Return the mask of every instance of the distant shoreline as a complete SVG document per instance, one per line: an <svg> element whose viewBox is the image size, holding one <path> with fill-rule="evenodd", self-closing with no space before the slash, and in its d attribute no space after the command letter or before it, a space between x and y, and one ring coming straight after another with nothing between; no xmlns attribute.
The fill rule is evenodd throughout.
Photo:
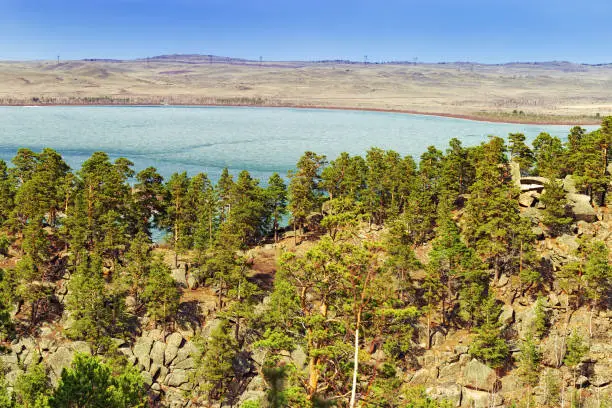
<svg viewBox="0 0 612 408"><path fill-rule="evenodd" d="M306 105L286 103L265 104L231 103L207 103L203 104L191 103L179 103L165 104L153 103L149 104L143 103L123 103L41 103L24 103L0 104L3 107L56 107L60 106L85 107L89 106L110 107L226 107L278 108L333 110L393 113L460 119L479 122L500 123L531 125L550 125L573 126L600 125L602 120L594 118L573 118L542 115L540 119L528 115L522 119L519 115L499 114L492 112L488 112L468 114L460 114L420 111L408 109L395 109L360 107L352 107L317 105Z"/></svg>

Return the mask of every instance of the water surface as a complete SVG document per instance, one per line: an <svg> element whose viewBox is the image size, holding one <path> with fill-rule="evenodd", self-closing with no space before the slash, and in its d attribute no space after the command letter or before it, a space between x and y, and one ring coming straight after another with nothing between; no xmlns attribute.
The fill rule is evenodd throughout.
<svg viewBox="0 0 612 408"><path fill-rule="evenodd" d="M344 151L354 154L362 154L373 146L395 150L404 155L413 155L416 159L430 144L445 150L450 139L456 136L465 146L474 145L486 140L487 135L507 136L509 132L524 132L530 141L541 132L545 131L565 139L571 126L551 125L526 125L482 122L442 117L379 112L279 108L205 107L0 107L0 158L9 161L21 146L38 151L44 147L50 147L59 151L73 168L77 168L95 151L104 150L114 158L123 156L133 161L137 171L149 166L155 166L166 178L174 171L205 172L215 181L224 166L235 172L246 169L264 182L274 170L283 174L293 167L304 151L310 150L327 155L331 160Z"/></svg>

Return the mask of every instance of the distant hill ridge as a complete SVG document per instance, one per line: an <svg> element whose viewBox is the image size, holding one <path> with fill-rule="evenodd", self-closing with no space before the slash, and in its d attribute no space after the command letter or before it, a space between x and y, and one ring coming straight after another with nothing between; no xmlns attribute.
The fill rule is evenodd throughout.
<svg viewBox="0 0 612 408"><path fill-rule="evenodd" d="M377 61L372 61L366 62L347 59L331 59L311 60L307 61L303 60L266 60L262 58L264 62L292 63L309 64L323 64L327 63L344 64L364 64L379 65L383 64L402 65L416 65L420 64L443 65L456 65L463 66L468 65L483 66L530 67L536 66L541 67L562 68L586 66L612 66L612 63L599 63L595 64L579 63L568 61L514 61L502 63L485 63L474 61L452 61L430 62L420 62L401 60ZM256 64L262 61L255 59L241 58L208 54L164 54L150 57L127 59L97 58L92 58L82 59L82 61L103 62L148 61L153 62L201 63L225 63Z"/></svg>

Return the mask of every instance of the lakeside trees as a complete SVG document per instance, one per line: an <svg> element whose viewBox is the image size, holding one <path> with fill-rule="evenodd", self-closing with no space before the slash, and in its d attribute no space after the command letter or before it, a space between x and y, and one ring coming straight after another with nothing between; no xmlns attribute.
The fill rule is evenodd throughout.
<svg viewBox="0 0 612 408"><path fill-rule="evenodd" d="M48 148L39 153L21 148L10 166L0 161L0 222L3 234L2 252L16 261L1 274L0 291L6 295L0 308L1 335L9 338L15 328L22 333L33 331L42 320L57 320L64 306L70 316L69 337L88 341L98 355L112 354L113 338L130 336L144 316L152 327L171 328L179 311L181 291L171 273L179 266L200 284L215 289L216 313L223 321L203 348L202 390L210 401L228 398L228 386L236 381L235 360L239 353L256 346L267 352L262 371L284 378L288 386L275 398L305 407L351 395L352 402L375 406L383 391L401 383L400 373L412 367L411 350L431 347L435 331L451 327L466 330L473 338L469 354L496 369L510 362L508 335L502 329L496 283L505 275L519 294L552 282L535 254L535 237L517 202L519 192L510 179L510 158L519 162L522 174L537 174L549 178L542 194L542 225L552 237L566 232L572 220L566 211L565 192L557 179L574 174L578 191L589 195L595 204L605 204L611 178L607 171L611 122L606 120L601 130L589 133L574 127L566 144L547 134L538 135L531 150L522 134L510 134L510 146L496 136L477 146L464 147L454 138L445 152L430 146L417 162L392 151L372 148L362 157L344 153L332 160L312 152L306 152L286 181L276 172L262 185L246 171L233 175L225 168L216 184L205 174L174 173L167 181L152 167L136 174L129 159L111 160L107 154L96 151L77 172L70 169L59 154ZM553 274L569 297L570 309L586 303L592 311L605 306L610 294L609 249L594 238L580 242L574 258ZM257 286L249 269L248 249L261 243L279 241L285 215L289 214L296 245L311 231L317 242L283 254L272 287ZM531 339L525 339L521 364L525 382L534 386L540 357ZM173 260L170 265L152 249L152 231L166 231ZM112 383L99 362L80 359L74 369L94 370ZM297 349L306 356L303 364L283 359ZM69 281L64 302L56 295L56 286ZM34 367L28 378L33 388L43 383ZM14 302L19 312L12 321L7 312ZM24 384L24 400L38 399ZM252 311L266 294L270 298L259 311ZM542 322L536 334L543 338L547 325ZM422 324L425 328L424 339L415 338ZM575 357L568 357L567 364L575 369ZM39 394L52 402L51 391ZM370 360L378 351L376 364Z"/></svg>

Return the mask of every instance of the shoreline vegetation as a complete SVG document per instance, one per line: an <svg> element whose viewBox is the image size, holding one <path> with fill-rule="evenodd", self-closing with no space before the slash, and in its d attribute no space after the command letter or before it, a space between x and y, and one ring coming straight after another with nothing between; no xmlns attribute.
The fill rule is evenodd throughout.
<svg viewBox="0 0 612 408"><path fill-rule="evenodd" d="M430 145L418 157L373 147L360 156L344 152L332 158L306 150L285 178L274 172L265 184L246 170L236 173L225 167L216 183L203 172L191 175L179 168L166 179L152 166L136 172L133 161L98 151L72 169L57 150L20 148L10 162L0 161L0 408L284 407L390 408L395 407L604 407L610 399L610 365L612 277L611 257L612 115L592 132L578 126L571 128L566 142L543 131L527 146L524 133L488 137L478 145L465 147L454 137L444 151ZM152 242L153 230L166 232L169 246L161 247ZM278 225L289 215L290 228Z"/></svg>
<svg viewBox="0 0 612 408"><path fill-rule="evenodd" d="M101 97L36 97L28 99L0 97L0 106L42 107L47 106L132 106L155 107L159 106L180 107L249 107L336 110L378 112L443 117L483 122L520 124L531 125L600 125L603 119L599 116L575 115L571 116L527 113L522 111L478 111L467 114L461 113L433 112L425 110L405 109L392 109L363 106L346 106L300 103L265 98L237 97L220 98L216 97L191 97L187 98L175 97L121 97L103 96Z"/></svg>

